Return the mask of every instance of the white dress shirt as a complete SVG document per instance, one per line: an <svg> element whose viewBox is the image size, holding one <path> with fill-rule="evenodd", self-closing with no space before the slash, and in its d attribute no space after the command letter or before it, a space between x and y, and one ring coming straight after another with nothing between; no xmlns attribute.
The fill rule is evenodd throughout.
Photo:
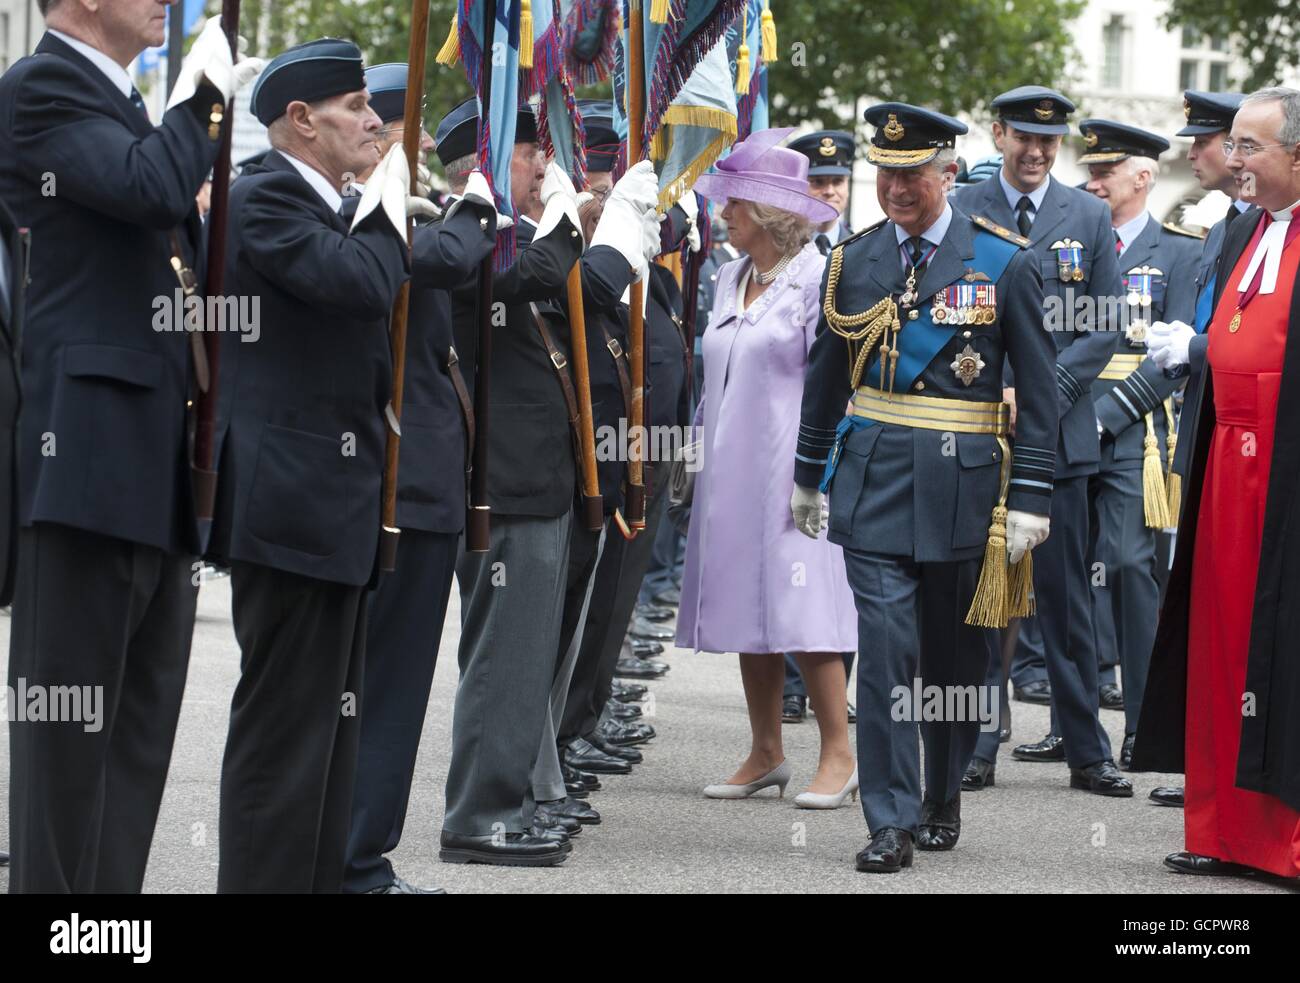
<svg viewBox="0 0 1300 983"><path fill-rule="evenodd" d="M332 211L338 212L343 202L341 193L319 172L307 164L286 151L279 151L319 195Z"/></svg>
<svg viewBox="0 0 1300 983"><path fill-rule="evenodd" d="M54 29L48 29L48 32L67 44L94 64L125 97L130 98L133 85L131 78L127 70L101 51L78 39Z"/></svg>

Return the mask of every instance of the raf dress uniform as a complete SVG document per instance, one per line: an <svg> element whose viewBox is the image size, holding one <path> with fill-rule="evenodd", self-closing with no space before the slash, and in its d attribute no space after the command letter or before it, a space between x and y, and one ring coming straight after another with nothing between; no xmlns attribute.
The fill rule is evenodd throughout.
<svg viewBox="0 0 1300 983"><path fill-rule="evenodd" d="M1109 210L1100 199L1048 177L1034 190L1024 193L1009 182L1005 168L994 177L959 190L952 199L958 208L1022 230L1039 265L1044 287L1044 306L1039 313L1057 350L1055 374L1060 418L1050 536L1035 555L1036 617L1031 623L1041 634L1054 711L1064 738L1063 756L1073 770L1091 769L1112 759L1109 740L1099 718L1097 664L1086 559L1089 533L1087 478L1099 470L1100 444L1091 386L1109 363L1121 336L1098 316L1121 291ZM1063 95L1041 87L1027 85L998 96L992 103L1004 124L1034 134L1068 134L1067 116L1075 107ZM977 757L992 764L997 752L997 733L982 735ZM1026 382L1018 372L1005 383L1019 390ZM1127 784L1109 771L1106 784ZM1077 781L1084 788L1095 783L1087 775Z"/></svg>
<svg viewBox="0 0 1300 983"><path fill-rule="evenodd" d="M181 288L171 262L176 257L187 278L201 268L202 232L194 198L216 157L225 96L206 82L177 93L157 128L151 122L125 68L88 43L52 30L0 80L0 197L31 238L8 240L8 294L15 299L26 285L27 319L21 362L25 393L18 443L19 554L9 665L11 687L77 686L102 693L102 716L93 730L89 721L11 723L10 825L13 893L138 892L141 887L168 768L187 670L197 593L193 563L200 549L187 463L187 400L195 393L190 336L182 328L159 330L157 298L171 299ZM4 386L10 411L16 396L11 378ZM30 284L22 279L30 241Z"/></svg>
<svg viewBox="0 0 1300 983"><path fill-rule="evenodd" d="M364 195L352 227L338 212L343 200L330 179L289 154L275 148L231 185L227 270L232 294L260 298L261 330L254 344L226 335L217 452L221 463L212 552L231 564L233 625L241 651L241 675L234 694L221 775L219 892L337 893L341 889L356 763L366 624L365 592L376 566L385 439L384 411L391 395L392 369L387 327L391 308L407 275L407 244L382 209ZM283 115L290 102L311 102L364 89L361 53L351 42L324 39L291 49L274 59L253 92L252 111L267 125Z"/></svg>
<svg viewBox="0 0 1300 983"><path fill-rule="evenodd" d="M395 570L382 576L369 602L359 753L343 890L348 893L414 890L396 875L386 856L399 845L465 518L468 439L473 411L452 336L450 290L472 277L495 243L496 213L489 200L470 195L451 205L441 221L417 225L412 244L412 272L401 426L396 519L400 531ZM406 64L385 64L365 71L371 106L386 125L403 118L408 70ZM344 216L360 201L355 194L344 201Z"/></svg>
<svg viewBox="0 0 1300 983"><path fill-rule="evenodd" d="M1146 210L1114 230L1124 290L1123 332L1117 350L1091 390L1102 438L1099 472L1089 480L1092 523L1092 591L1094 622L1102 685L1115 683L1115 665L1122 667L1125 735L1119 764L1127 766L1151 653L1159 604L1157 536L1172 523L1169 510L1177 510L1177 482L1169 475L1174 439L1174 395L1183 382L1169 378L1146 354L1146 331L1155 321L1192 320L1195 304L1194 272L1201 245L1200 237L1157 222ZM1170 146L1165 138L1120 123L1087 119L1079 125L1087 147L1080 164L1112 164L1136 155L1155 159Z"/></svg>
<svg viewBox="0 0 1300 983"><path fill-rule="evenodd" d="M795 485L829 489L829 540L842 546L859 618L857 747L861 800L874 843L892 829L896 838L888 863L859 869L892 870L911 863L913 835L928 849L951 849L960 829L960 783L982 724L974 716L920 722L926 752L924 804L912 700L899 713L900 697L917 685L977 689L985 676L992 632L972 623L985 576L1017 578L1007 570L1007 510L1046 516L1050 506L1058 420L1053 344L1042 326L1042 290L1038 259L1025 240L987 219L948 205L918 242L889 220L854 236L832 251L823 288L823 311L809 357L795 466ZM882 167L917 167L931 160L967 128L956 120L900 103L868 109L867 119L878 126L867 158ZM1023 381L1014 456L1008 448L1009 407L1001 401L1004 360ZM1000 625L1013 605L983 596Z"/></svg>

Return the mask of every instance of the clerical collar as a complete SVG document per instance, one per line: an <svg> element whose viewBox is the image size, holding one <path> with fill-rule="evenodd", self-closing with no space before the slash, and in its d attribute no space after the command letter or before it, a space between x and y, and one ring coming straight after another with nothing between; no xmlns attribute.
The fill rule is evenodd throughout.
<svg viewBox="0 0 1300 983"><path fill-rule="evenodd" d="M1036 214L1041 208L1049 188L1051 179L1050 175L1033 192L1023 192L1013 186L1007 179L1003 170L999 169L998 177L1005 196L1014 215L1021 197L1028 196Z"/></svg>
<svg viewBox="0 0 1300 983"><path fill-rule="evenodd" d="M1300 200L1298 200L1283 210L1269 212L1274 221L1281 222L1290 222L1295 215L1297 208L1300 207Z"/></svg>

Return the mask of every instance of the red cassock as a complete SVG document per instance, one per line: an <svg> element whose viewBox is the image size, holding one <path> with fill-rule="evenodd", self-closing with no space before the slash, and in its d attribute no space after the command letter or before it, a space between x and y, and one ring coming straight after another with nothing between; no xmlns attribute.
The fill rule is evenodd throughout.
<svg viewBox="0 0 1300 983"><path fill-rule="evenodd" d="M1246 248L1231 275L1208 331L1208 361L1212 371L1216 424L1212 435L1200 504L1193 559L1187 659L1185 835L1186 850L1289 877L1300 876L1300 814L1273 796L1237 788L1236 781L1243 715L1251 708L1244 694L1262 536L1292 292L1300 263L1300 238L1292 239L1285 249L1275 292L1251 297L1234 326L1238 284L1254 252L1254 242Z"/></svg>

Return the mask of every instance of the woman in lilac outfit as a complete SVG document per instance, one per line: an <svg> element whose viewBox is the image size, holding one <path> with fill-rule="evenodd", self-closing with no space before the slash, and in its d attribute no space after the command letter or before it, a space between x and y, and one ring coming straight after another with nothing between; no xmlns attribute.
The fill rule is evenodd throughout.
<svg viewBox="0 0 1300 983"><path fill-rule="evenodd" d="M848 744L845 670L840 653L857 649L855 606L839 546L800 535L791 519L792 470L807 356L818 322L824 259L810 241L812 225L836 217L833 207L807 194L807 156L777 145L792 129L775 129L754 133L694 186L702 195L722 204L731 242L746 255L719 269L713 309L702 340L705 381L695 424L703 424L701 470L696 474L677 632L677 645L712 652L738 652L752 733L750 754L727 781L704 789L710 798L745 798L762 788L777 786L782 794L792 775L782 748L783 652L796 653L820 730L821 748L818 771L795 804L810 808L836 808L857 792L856 760Z"/></svg>

